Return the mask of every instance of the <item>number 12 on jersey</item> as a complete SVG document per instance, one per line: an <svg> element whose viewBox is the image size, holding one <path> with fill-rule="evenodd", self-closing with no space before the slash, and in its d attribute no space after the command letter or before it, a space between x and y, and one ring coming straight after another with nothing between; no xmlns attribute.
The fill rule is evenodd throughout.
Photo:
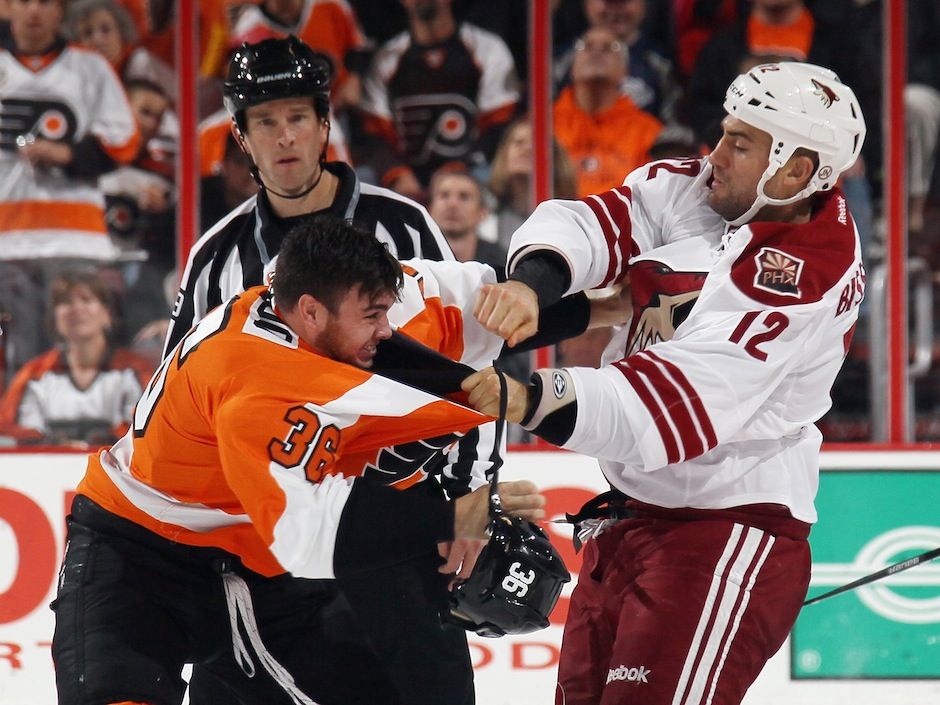
<svg viewBox="0 0 940 705"><path fill-rule="evenodd" d="M778 337L789 326L789 320L786 315L778 311L765 312L761 311L752 311L745 314L729 338L730 341L736 344L743 344L745 351L754 358L764 362L767 358L767 352L761 349L761 345ZM766 314L761 322L757 320L762 314Z"/></svg>

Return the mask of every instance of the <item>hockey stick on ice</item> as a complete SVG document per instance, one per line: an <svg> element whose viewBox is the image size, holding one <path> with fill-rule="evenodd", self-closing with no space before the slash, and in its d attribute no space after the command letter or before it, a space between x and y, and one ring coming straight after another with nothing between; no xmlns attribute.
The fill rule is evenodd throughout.
<svg viewBox="0 0 940 705"><path fill-rule="evenodd" d="M886 577L930 561L940 556L940 547L938 547L894 564L883 569L805 601L803 607L839 594L876 581Z"/></svg>

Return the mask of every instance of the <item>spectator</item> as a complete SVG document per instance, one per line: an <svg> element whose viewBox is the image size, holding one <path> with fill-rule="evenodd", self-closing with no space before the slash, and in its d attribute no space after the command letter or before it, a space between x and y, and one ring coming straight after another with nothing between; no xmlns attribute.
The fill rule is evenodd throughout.
<svg viewBox="0 0 940 705"><path fill-rule="evenodd" d="M683 85L688 81L702 47L715 32L733 23L738 17L741 0L671 0L672 5L674 30L674 55L678 74Z"/></svg>
<svg viewBox="0 0 940 705"><path fill-rule="evenodd" d="M115 309L112 294L100 278L90 273L73 272L61 275L51 286L50 324L59 343L55 348L30 361L19 371L0 403L0 432L18 437L22 441L99 445L112 443L126 432L133 408L152 370L147 361L124 349L113 347Z"/></svg>
<svg viewBox="0 0 940 705"><path fill-rule="evenodd" d="M723 104L726 88L736 75L758 63L775 60L807 61L839 71L839 49L835 43L843 37L829 22L814 16L803 0L752 0L750 12L729 26L717 32L702 48L691 76L689 90L690 121L698 136L705 143L713 147L721 136L720 123L724 116Z"/></svg>
<svg viewBox="0 0 940 705"><path fill-rule="evenodd" d="M204 233L240 204L257 194L258 186L251 174L251 160L242 150L229 130L225 142L225 151L220 166L218 174L202 177L200 190L201 200L201 208L200 212L201 232Z"/></svg>
<svg viewBox="0 0 940 705"><path fill-rule="evenodd" d="M126 254L115 266L121 280L120 299L126 304L121 313L125 329L134 342L143 329L157 319L165 321L169 309L163 291L165 278L176 269L174 173L174 162L159 146L157 133L169 104L168 99L161 87L144 79L132 79L127 84L128 98L138 123L141 135L141 149L133 162L101 177L99 184L105 196L107 225L112 238Z"/></svg>
<svg viewBox="0 0 940 705"><path fill-rule="evenodd" d="M173 188L174 164L171 158L156 145L158 131L169 105L168 98L160 86L144 79L132 79L127 85L128 99L138 124L141 137L140 150L132 162L101 177L99 184L105 196L107 224L113 239L124 250L144 250L151 262L168 269L175 267L174 212Z"/></svg>
<svg viewBox="0 0 940 705"><path fill-rule="evenodd" d="M444 169L436 173L431 179L428 211L440 228L458 261L479 261L494 268L500 281L505 280L505 270L507 251L499 244L486 241L480 237L479 230L489 213L482 188L478 181L469 172Z"/></svg>
<svg viewBox="0 0 940 705"><path fill-rule="evenodd" d="M587 31L575 45L576 56L572 68L572 85L565 89L555 102L553 114L556 136L573 161L578 177L577 192L579 197L613 188L621 183L623 175L648 161L648 153L662 128L662 123L652 115L641 110L619 89L625 74L626 46L609 30L597 26Z"/></svg>
<svg viewBox="0 0 940 705"><path fill-rule="evenodd" d="M513 115L518 98L514 65L509 50L498 36L467 23L458 23L454 18L450 0L401 0L409 17L409 30L395 37L379 49L364 83L362 104L365 128L378 142L369 160L380 176L383 184L411 197L422 198L430 177L437 168L450 161L462 161L472 167L481 167L491 158L503 128ZM377 152L384 144L384 155Z"/></svg>
<svg viewBox="0 0 940 705"><path fill-rule="evenodd" d="M583 0L583 9L589 28L602 28L612 32L624 48L623 61L625 70L620 88L638 107L658 117L665 123L675 120L679 91L672 76L673 70L672 65L661 47L657 47L645 32L643 26L647 13L647 0ZM563 85L570 79L570 72L577 53L575 44L555 60L554 71L556 85Z"/></svg>
<svg viewBox="0 0 940 705"><path fill-rule="evenodd" d="M70 36L81 45L94 49L103 55L125 82L132 79L142 78L164 87L172 103L176 103L176 76L172 67L145 48L137 45L138 36L133 19L127 9L114 0L75 0L69 4L67 24Z"/></svg>
<svg viewBox="0 0 940 705"><path fill-rule="evenodd" d="M235 21L231 36L231 47L235 48L246 42L255 43L268 38L282 38L294 33L312 48L329 56L333 64L335 80L331 92L331 104L338 113L346 107L359 105L361 91L360 67L364 70L361 59L364 54L365 40L352 10L344 0L262 0L259 4L246 7ZM347 58L357 70L349 72Z"/></svg>
<svg viewBox="0 0 940 705"><path fill-rule="evenodd" d="M36 321L42 318L43 289L53 276L50 261L65 258L108 260L119 254L106 233L102 195L95 182L100 175L134 158L140 138L122 88L105 60L96 54L69 46L60 35L64 2L10 1L10 26L0 49L0 73L5 77L0 86L0 299L11 318L6 349L9 372L49 345Z"/></svg>
<svg viewBox="0 0 940 705"><path fill-rule="evenodd" d="M489 183L489 189L496 199L497 240L503 248L508 247L512 234L531 213L534 207L532 193L532 130L527 118L523 117L511 123L504 133L492 162ZM553 166L553 194L554 198L575 199L577 189L575 172L567 155L559 143L552 138Z"/></svg>

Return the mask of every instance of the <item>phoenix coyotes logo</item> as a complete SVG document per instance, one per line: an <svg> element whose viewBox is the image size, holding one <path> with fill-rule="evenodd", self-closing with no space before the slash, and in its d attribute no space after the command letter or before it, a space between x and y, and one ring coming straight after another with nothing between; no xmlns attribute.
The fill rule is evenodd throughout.
<svg viewBox="0 0 940 705"><path fill-rule="evenodd" d="M831 107L833 103L839 101L839 98L833 90L815 79L811 79L812 83L815 87L814 94L820 97L824 105L827 109Z"/></svg>
<svg viewBox="0 0 940 705"><path fill-rule="evenodd" d="M630 283L633 306L633 320L626 351L627 355L643 350L659 342L672 339L677 328L686 320L698 298L707 273L676 271L664 263L653 260L642 260L630 266Z"/></svg>
<svg viewBox="0 0 940 705"><path fill-rule="evenodd" d="M755 258L757 269L754 280L754 288L785 296L800 297L799 281L805 261L773 248L763 247Z"/></svg>

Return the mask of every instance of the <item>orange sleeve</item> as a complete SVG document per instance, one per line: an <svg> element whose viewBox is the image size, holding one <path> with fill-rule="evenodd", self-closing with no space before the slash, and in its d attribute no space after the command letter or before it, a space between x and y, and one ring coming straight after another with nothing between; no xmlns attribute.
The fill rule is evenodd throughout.
<svg viewBox="0 0 940 705"><path fill-rule="evenodd" d="M0 399L0 426L11 426L16 424L17 412L27 384L31 381L40 377L55 366L59 358L58 350L52 350L27 362L16 374L10 386Z"/></svg>

